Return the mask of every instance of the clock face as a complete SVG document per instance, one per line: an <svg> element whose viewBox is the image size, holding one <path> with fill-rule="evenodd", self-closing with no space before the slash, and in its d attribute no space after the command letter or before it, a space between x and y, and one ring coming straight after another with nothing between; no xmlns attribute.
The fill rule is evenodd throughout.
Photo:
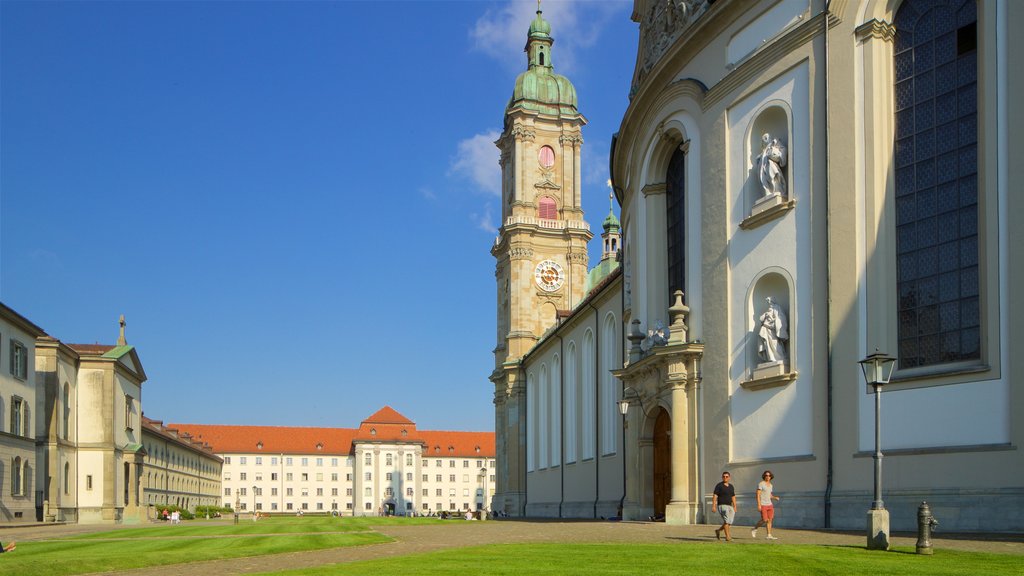
<svg viewBox="0 0 1024 576"><path fill-rule="evenodd" d="M538 286L545 291L552 292L558 290L562 285L564 281L564 275L562 267L557 263L551 260L546 260L539 263L535 269L535 280Z"/></svg>

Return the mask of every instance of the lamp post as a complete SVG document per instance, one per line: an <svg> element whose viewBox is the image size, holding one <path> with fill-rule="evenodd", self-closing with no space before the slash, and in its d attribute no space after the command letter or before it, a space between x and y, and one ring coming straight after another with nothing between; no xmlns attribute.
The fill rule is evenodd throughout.
<svg viewBox="0 0 1024 576"><path fill-rule="evenodd" d="M882 455L881 448L880 405L881 390L884 385L888 384L897 359L877 350L873 353L859 362L866 382L873 390L875 398L875 437L874 466L874 486L872 506L867 515L867 549L889 550L889 515L884 506L881 494Z"/></svg>
<svg viewBox="0 0 1024 576"><path fill-rule="evenodd" d="M256 516L256 511L257 505L256 507L257 486L255 485L252 486L253 498L253 517L255 520Z"/></svg>
<svg viewBox="0 0 1024 576"><path fill-rule="evenodd" d="M622 429L623 475L623 495L620 504L620 518L625 520L624 507L624 502L626 498L627 490L626 437L626 431L628 428L628 423L626 419L630 405L630 397L635 398L639 403L643 414L646 413L641 397L637 391L631 387L625 386L623 389L623 396L617 403L622 419L623 425Z"/></svg>
<svg viewBox="0 0 1024 576"><path fill-rule="evenodd" d="M480 471L482 482L482 498L480 520L487 520L488 504L488 492L487 488L488 476L488 470L486 467L482 467Z"/></svg>
<svg viewBox="0 0 1024 576"><path fill-rule="evenodd" d="M623 494L620 503L619 512L620 520L624 520L624 503L627 491L626 486L627 475L625 447L626 443L626 430L628 426L626 418L629 408L629 401L625 397L617 402L622 419L622 435L623 481Z"/></svg>

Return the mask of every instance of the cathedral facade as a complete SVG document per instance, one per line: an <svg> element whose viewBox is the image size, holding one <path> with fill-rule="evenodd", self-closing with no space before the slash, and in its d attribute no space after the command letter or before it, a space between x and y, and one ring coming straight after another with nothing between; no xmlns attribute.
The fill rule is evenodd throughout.
<svg viewBox="0 0 1024 576"><path fill-rule="evenodd" d="M1023 234L1008 225L1024 215L1024 202L1009 189L1022 176L1012 162L1024 119L1007 97L1021 92L1024 75L1008 58L1022 48L1008 32L1024 20L1024 7L1000 0L724 0L634 1L640 41L628 106L610 152L613 187L621 209L620 265L589 286L574 264L588 239L578 207L578 150L548 142L572 141L583 122L570 84L550 81L551 29L539 14L528 34L529 69L517 81L500 141L507 208L492 252L497 259L498 329L494 382L498 463L494 508L519 516L663 518L672 523L711 522L711 491L723 471L730 471L737 488L740 524L755 522L754 493L763 470L772 469L782 501L775 520L779 526L861 529L872 498L877 408L858 363L877 351L895 358L895 369L881 396L882 491L894 531L914 528L918 504L926 500L946 530L1024 530L1024 458L1017 448L1024 439L1024 366L1011 353L1024 336L1024 306L1010 298L1024 277ZM558 91L520 88L557 85Z"/></svg>

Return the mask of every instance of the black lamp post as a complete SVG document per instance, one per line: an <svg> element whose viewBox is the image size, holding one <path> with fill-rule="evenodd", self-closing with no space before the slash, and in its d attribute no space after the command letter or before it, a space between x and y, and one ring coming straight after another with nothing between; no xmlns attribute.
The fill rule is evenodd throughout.
<svg viewBox="0 0 1024 576"><path fill-rule="evenodd" d="M642 412L645 413L642 400L638 392L632 388L627 386L623 388L623 397L617 403L622 418L623 426L622 430L623 462L623 495L620 504L620 518L624 520L624 503L627 491L626 487L627 481L626 446L626 431L628 428L628 423L626 419L630 405L630 397L634 398L639 402Z"/></svg>
<svg viewBox="0 0 1024 576"><path fill-rule="evenodd" d="M868 549L889 549L889 530L888 513L885 509L881 494L882 455L881 448L880 406L881 388L889 383L897 359L877 350L873 353L859 362L866 382L873 390L875 398L875 440L874 463L874 488L872 505L868 515Z"/></svg>

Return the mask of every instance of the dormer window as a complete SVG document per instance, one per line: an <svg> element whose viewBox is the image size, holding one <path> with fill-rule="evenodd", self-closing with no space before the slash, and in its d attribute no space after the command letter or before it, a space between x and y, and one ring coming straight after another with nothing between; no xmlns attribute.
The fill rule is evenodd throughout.
<svg viewBox="0 0 1024 576"><path fill-rule="evenodd" d="M408 431L405 429L404 428L401 432L401 436L405 437L408 435Z"/></svg>
<svg viewBox="0 0 1024 576"><path fill-rule="evenodd" d="M318 451L322 451L323 447L323 444L321 443L317 443L316 448Z"/></svg>
<svg viewBox="0 0 1024 576"><path fill-rule="evenodd" d="M376 434L377 433L375 428L371 428L370 432L371 436L375 436Z"/></svg>
<svg viewBox="0 0 1024 576"><path fill-rule="evenodd" d="M262 441L258 441L256 445L256 446L258 450L262 450L263 449L263 445Z"/></svg>

